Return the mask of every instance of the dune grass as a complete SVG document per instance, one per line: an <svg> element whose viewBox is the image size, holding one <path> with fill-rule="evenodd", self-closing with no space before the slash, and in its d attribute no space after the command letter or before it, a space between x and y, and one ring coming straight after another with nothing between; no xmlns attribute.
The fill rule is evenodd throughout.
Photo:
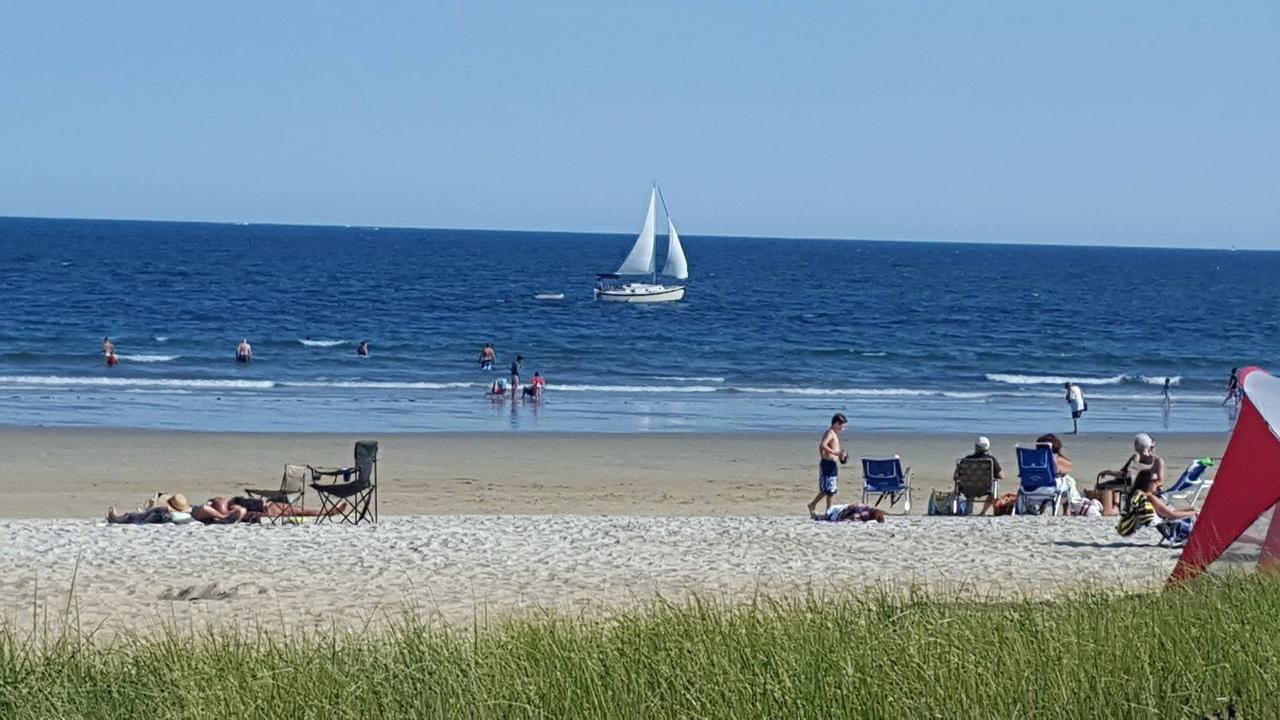
<svg viewBox="0 0 1280 720"><path fill-rule="evenodd" d="M101 643L70 633L35 637L11 630L0 634L0 718L360 718L371 717L688 718L802 717L957 718L1201 717L1223 711L1234 696L1244 717L1280 717L1280 582L1251 577L1202 582L1178 591L1128 596L1084 594L1053 601L965 603L920 597L809 598L744 606L662 605L607 620L548 618L507 622L465 631L428 628L411 621L373 635L187 635L171 632Z"/></svg>

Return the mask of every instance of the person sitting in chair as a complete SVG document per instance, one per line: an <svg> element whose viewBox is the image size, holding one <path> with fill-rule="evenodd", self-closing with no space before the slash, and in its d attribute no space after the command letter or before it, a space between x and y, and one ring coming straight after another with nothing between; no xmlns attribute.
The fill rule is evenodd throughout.
<svg viewBox="0 0 1280 720"><path fill-rule="evenodd" d="M990 453L990 440L983 435L975 439L974 452L961 459L991 459L993 478L998 481L1003 479L1001 466L997 458ZM984 498L984 503L979 515L984 515L993 505L995 500L994 496L989 495ZM957 462L957 467L953 474L953 482L958 482L960 474L960 464Z"/></svg>
<svg viewBox="0 0 1280 720"><path fill-rule="evenodd" d="M1138 433L1134 439L1134 452L1123 465L1120 470L1105 470L1098 473L1095 488L1095 495L1102 504L1104 517L1119 514L1117 499L1118 494L1129 491L1137 475L1144 470L1150 470L1155 474L1157 481L1163 483L1165 476L1165 464L1163 459L1155 453L1156 442L1146 433Z"/></svg>

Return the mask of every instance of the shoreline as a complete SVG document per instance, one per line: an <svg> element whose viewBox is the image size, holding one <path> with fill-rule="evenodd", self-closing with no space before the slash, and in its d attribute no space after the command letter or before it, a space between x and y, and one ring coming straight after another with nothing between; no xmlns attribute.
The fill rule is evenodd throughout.
<svg viewBox="0 0 1280 720"><path fill-rule="evenodd" d="M216 495L233 496L247 487L276 488L285 463L337 466L350 464L353 442L362 439L380 440L379 490L382 515L608 515L646 517L683 516L800 516L816 491L816 449L822 427L813 432L635 433L528 432L336 433L260 433L2 426L0 430L0 450L9 468L0 479L0 518L99 518L109 505L131 509L155 491L182 492L194 503ZM861 500L860 456L887 457L898 454L913 471L913 514L924 512L930 489L948 489L955 459L971 452L974 433L845 433L842 438L853 459L842 471L837 503ZM1097 471L1120 466L1131 451L1131 433L1090 433L1078 436L1062 435L1066 455L1075 461L1077 486L1091 488ZM1150 430L1172 475L1194 458L1221 455L1229 433L1162 433ZM1021 436L990 434L993 451L1006 470L1001 493L1015 490L1014 443L1032 443L1035 434Z"/></svg>

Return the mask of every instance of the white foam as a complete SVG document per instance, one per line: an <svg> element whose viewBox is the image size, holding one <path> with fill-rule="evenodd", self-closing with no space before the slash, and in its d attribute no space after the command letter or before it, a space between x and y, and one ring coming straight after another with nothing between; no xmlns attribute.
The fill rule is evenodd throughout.
<svg viewBox="0 0 1280 720"><path fill-rule="evenodd" d="M274 387L276 383L266 380L194 379L94 377L44 376L0 376L0 384L66 387L178 387L216 389L268 389Z"/></svg>
<svg viewBox="0 0 1280 720"><path fill-rule="evenodd" d="M817 396L874 397L945 397L955 399L984 399L992 397L990 393L945 391L903 388L811 388L789 387L743 387L735 389L741 392L757 394L769 394Z"/></svg>
<svg viewBox="0 0 1280 720"><path fill-rule="evenodd" d="M178 359L181 356L175 355L139 354L119 354L119 359L128 361L145 363L168 362Z"/></svg>
<svg viewBox="0 0 1280 720"><path fill-rule="evenodd" d="M160 336L156 335L158 336L154 336L155 341L162 343L167 342L170 338L167 336Z"/></svg>
<svg viewBox="0 0 1280 720"><path fill-rule="evenodd" d="M1140 376L1141 381L1144 383L1154 385L1163 386L1166 379L1170 380L1170 386L1180 386L1181 376Z"/></svg>
<svg viewBox="0 0 1280 720"><path fill-rule="evenodd" d="M653 376L659 380L664 380L684 382L700 382L721 383L725 383L725 378L716 376Z"/></svg>
<svg viewBox="0 0 1280 720"><path fill-rule="evenodd" d="M1048 376L990 373L984 376L989 381L1009 384L1022 385L1054 384L1061 385L1070 382L1080 385L1114 385L1124 383L1129 377L1123 374L1104 378L1072 377L1068 376Z"/></svg>
<svg viewBox="0 0 1280 720"><path fill-rule="evenodd" d="M565 385L557 384L549 387L556 391L579 392L628 393L671 393L676 394L699 393L712 393L720 389L712 386L634 386L612 385Z"/></svg>
<svg viewBox="0 0 1280 720"><path fill-rule="evenodd" d="M341 388L375 389L450 389L480 387L485 387L485 385L467 382L415 382L371 381L356 380L352 381L291 381L279 383L280 385L290 387Z"/></svg>
<svg viewBox="0 0 1280 720"><path fill-rule="evenodd" d="M333 347L345 344L347 340L322 340L300 339L297 341L306 347Z"/></svg>

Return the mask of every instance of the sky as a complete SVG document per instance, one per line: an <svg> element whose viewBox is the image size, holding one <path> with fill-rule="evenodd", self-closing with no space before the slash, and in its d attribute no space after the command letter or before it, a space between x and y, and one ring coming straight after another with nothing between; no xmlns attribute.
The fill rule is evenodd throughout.
<svg viewBox="0 0 1280 720"><path fill-rule="evenodd" d="M0 26L0 215L618 232L637 232L652 181L659 182L682 234L1209 247L1280 248L1280 2L714 2L360 2L50 2L9 3Z"/></svg>

